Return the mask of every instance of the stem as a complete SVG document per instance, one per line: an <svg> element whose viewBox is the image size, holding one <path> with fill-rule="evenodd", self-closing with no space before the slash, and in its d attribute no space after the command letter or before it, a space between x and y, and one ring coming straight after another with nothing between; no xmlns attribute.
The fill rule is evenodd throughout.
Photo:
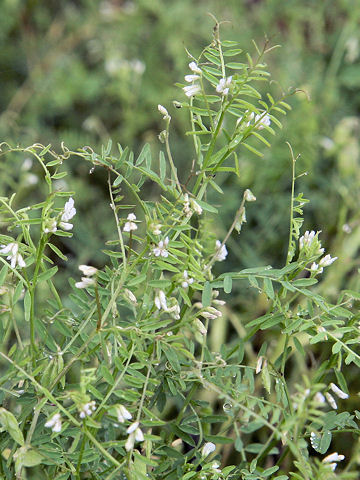
<svg viewBox="0 0 360 480"><path fill-rule="evenodd" d="M182 191L181 187L177 174L177 172L172 156L169 141L169 131L170 119L168 119L167 122L165 140L165 145L168 158L173 175L178 189L181 194Z"/></svg>
<svg viewBox="0 0 360 480"><path fill-rule="evenodd" d="M292 181L291 196L290 217L290 229L288 247L287 257L286 261L286 265L288 265L292 259L291 248L293 236L293 217L294 201L295 181L295 177L296 159L294 156L293 151L291 145L287 141L287 144L290 150L292 161Z"/></svg>
<svg viewBox="0 0 360 480"><path fill-rule="evenodd" d="M97 332L101 329L102 317L100 300L99 296L98 287L97 281L95 281L95 297L96 301L98 318L96 330Z"/></svg>

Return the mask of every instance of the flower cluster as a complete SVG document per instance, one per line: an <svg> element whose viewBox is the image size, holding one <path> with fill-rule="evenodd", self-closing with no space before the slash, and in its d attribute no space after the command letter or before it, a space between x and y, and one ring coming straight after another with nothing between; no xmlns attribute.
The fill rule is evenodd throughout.
<svg viewBox="0 0 360 480"><path fill-rule="evenodd" d="M184 196L184 204L183 211L186 217L189 218L193 215L194 212L201 216L203 209L202 208L195 200L191 198L189 200L189 195L186 193Z"/></svg>
<svg viewBox="0 0 360 480"><path fill-rule="evenodd" d="M132 418L132 414L122 405L117 405L115 408L117 416L117 418L120 423L124 423L126 419L127 420L131 420Z"/></svg>
<svg viewBox="0 0 360 480"><path fill-rule="evenodd" d="M172 315L177 321L180 317L180 308L175 298L173 297L168 300L173 304L170 306L168 306L166 296L164 292L165 291L159 290L158 294L155 297L154 302L158 310L163 310L164 312L172 314Z"/></svg>
<svg viewBox="0 0 360 480"><path fill-rule="evenodd" d="M98 272L97 268L91 266L85 265L80 265L78 270L82 271L85 276L86 277L81 277L81 282L76 282L75 285L76 288L82 289L95 285L96 281L96 278L90 278L92 277Z"/></svg>
<svg viewBox="0 0 360 480"><path fill-rule="evenodd" d="M19 248L19 247L18 243L14 242L12 242L7 245L1 245L0 254L4 254L7 255L8 253L7 260L10 260L11 266L13 268L15 268L17 264L19 267L24 268L26 265L24 260L20 253L18 252Z"/></svg>
<svg viewBox="0 0 360 480"><path fill-rule="evenodd" d="M92 414L96 409L96 405L95 401L91 401L87 403L83 405L82 405L81 409L79 413L80 418L84 419L87 416L91 416Z"/></svg>
<svg viewBox="0 0 360 480"><path fill-rule="evenodd" d="M214 258L217 261L224 261L226 258L228 254L227 248L226 248L225 244L223 244L218 240L216 240L216 252Z"/></svg>
<svg viewBox="0 0 360 480"><path fill-rule="evenodd" d="M189 277L188 274L187 270L186 269L183 273L183 277L181 285L184 288L186 288L194 282L194 279Z"/></svg>
<svg viewBox="0 0 360 480"><path fill-rule="evenodd" d="M336 471L335 470L337 466L337 462L341 461L345 459L345 456L340 454L340 455L336 452L333 453L328 455L322 460L323 465L324 464L325 464L330 467L332 471Z"/></svg>
<svg viewBox="0 0 360 480"><path fill-rule="evenodd" d="M59 225L62 229L66 230L70 230L73 228L73 224L69 223L68 222L75 216L76 212L76 210L74 206L74 201L72 197L70 197L68 201L65 204L64 208Z"/></svg>
<svg viewBox="0 0 360 480"><path fill-rule="evenodd" d="M194 73L193 74L187 75L185 77L185 81L192 84L184 87L183 88L186 96L190 97L194 96L199 93L200 93L201 89L200 84L196 82L200 77L202 73L201 69L198 66L195 62L191 62L189 65L190 70Z"/></svg>
<svg viewBox="0 0 360 480"><path fill-rule="evenodd" d="M322 255L326 250L322 248L320 240L317 238L321 231L306 231L304 235L299 239L299 243L300 255L303 251L305 255L309 256L318 255ZM310 268L311 272L314 272L315 275L323 272L323 268L328 266L332 264L338 258L333 256L332 258L330 254L326 254L318 263L313 262Z"/></svg>
<svg viewBox="0 0 360 480"><path fill-rule="evenodd" d="M60 221L54 218L49 218L45 220L43 231L44 229L44 233L56 233L58 226L64 230L68 231L73 228L73 224L68 222L76 215L76 210L74 206L74 201L71 196L68 201L65 203L63 211L61 215Z"/></svg>
<svg viewBox="0 0 360 480"><path fill-rule="evenodd" d="M130 425L127 429L127 433L129 434L128 438L125 444L125 447L126 451L130 451L134 448L135 441L140 442L144 441L144 436L142 431L139 427L139 422L134 422L134 423Z"/></svg>
<svg viewBox="0 0 360 480"><path fill-rule="evenodd" d="M253 112L249 113L249 111L246 111L244 117L240 117L237 122L237 124L241 124L244 119L245 121L245 126L248 127L252 125L258 130L261 130L268 126L270 126L271 122L270 116L265 112L265 111L258 114L256 114Z"/></svg>
<svg viewBox="0 0 360 480"><path fill-rule="evenodd" d="M232 76L230 76L226 78L221 78L218 85L217 85L216 90L219 94L220 93L225 96L229 93L229 89L231 85L232 80Z"/></svg>
<svg viewBox="0 0 360 480"><path fill-rule="evenodd" d="M168 257L169 253L167 249L167 247L169 243L169 239L167 236L163 242L163 240L159 241L158 245L154 247L153 247L152 251L155 257L159 257L160 256L166 258Z"/></svg>
<svg viewBox="0 0 360 480"><path fill-rule="evenodd" d="M125 232L129 232L137 230L138 227L134 221L136 220L136 215L132 213L131 213L127 216L127 220L128 220L125 224L123 230Z"/></svg>
<svg viewBox="0 0 360 480"><path fill-rule="evenodd" d="M46 422L44 426L47 428L51 428L53 432L58 433L61 431L62 425L61 421L61 417L59 413L56 413Z"/></svg>

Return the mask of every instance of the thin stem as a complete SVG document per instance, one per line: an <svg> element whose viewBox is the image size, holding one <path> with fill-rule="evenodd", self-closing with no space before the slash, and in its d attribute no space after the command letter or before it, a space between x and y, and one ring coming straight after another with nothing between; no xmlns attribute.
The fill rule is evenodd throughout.
<svg viewBox="0 0 360 480"><path fill-rule="evenodd" d="M165 138L165 144L167 155L173 175L179 192L181 193L182 191L180 183L177 174L177 172L172 156L169 141L169 131L170 119L168 119L167 122Z"/></svg>
<svg viewBox="0 0 360 480"><path fill-rule="evenodd" d="M293 151L291 145L287 141L287 144L290 150L292 161L292 181L291 194L290 217L290 229L287 255L286 264L287 265L289 264L292 258L291 249L292 251L293 231L293 223L294 203L295 181L296 158L294 156Z"/></svg>

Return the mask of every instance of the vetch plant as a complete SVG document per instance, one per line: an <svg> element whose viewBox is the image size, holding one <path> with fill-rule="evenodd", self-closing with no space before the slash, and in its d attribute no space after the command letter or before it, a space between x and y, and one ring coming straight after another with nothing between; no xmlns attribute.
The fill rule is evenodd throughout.
<svg viewBox="0 0 360 480"><path fill-rule="evenodd" d="M0 411L0 476L5 479L170 479L240 479L307 480L331 478L356 478L358 443L341 453L349 434L358 439L360 413L353 409L353 391L347 383L347 372L360 366L357 292L346 290L334 301L322 297L319 285L324 267L330 268L336 258L325 252L316 231L302 233L304 196L296 193L296 159L289 145L292 165L288 251L282 268L267 266L232 270L230 238L238 239L256 198L249 188L243 191L232 223L224 234L211 224L221 213L223 191L218 180L222 173L241 175L240 155L261 156L260 146L270 147L269 138L282 126L278 117L290 109L286 99L291 94L261 94L257 86L269 80L265 59L273 48L266 42L262 51L255 44L255 55L244 53L234 41L222 41L216 22L213 40L197 58L190 56L190 71L180 89L173 116L180 107L189 113L190 129L187 134L193 146L193 162L188 172L178 170L182 160L172 157L170 107L157 106L166 127L158 137L166 152L160 150L155 163L149 144L137 156L119 144L115 153L111 142L98 153L87 146L72 152L63 145L61 153L37 144L24 148L1 143L1 155L30 157L43 169L45 192L41 202L23 206L15 193L10 197L0 197L1 232L0 237L1 348ZM66 163L70 156L106 172L114 232L103 251L109 259L104 267L80 264L81 282L69 278L71 294L61 294L55 282L59 258L66 265L62 238L71 243L82 213L75 210L76 192L56 189L56 181L66 176ZM246 319L236 301L238 288L249 288L249 298L262 297L265 310ZM147 198L147 185L156 186L157 198Z"/></svg>

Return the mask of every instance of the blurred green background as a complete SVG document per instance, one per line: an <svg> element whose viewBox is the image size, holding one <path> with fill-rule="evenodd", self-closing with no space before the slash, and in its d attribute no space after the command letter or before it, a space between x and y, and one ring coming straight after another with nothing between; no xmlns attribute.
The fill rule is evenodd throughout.
<svg viewBox="0 0 360 480"><path fill-rule="evenodd" d="M159 150L158 134L164 126L156 107L159 103L167 107L172 117L171 142L177 165L185 169L191 165L192 141L182 133L190 127L186 113L173 108L172 100L185 100L183 92L174 85L188 73L186 48L196 56L210 42L214 22L207 12L226 22L221 27L222 39L237 40L243 49L254 53L252 38L261 46L266 35L282 48L273 50L267 59L278 93L295 86L305 91L290 98L291 110L284 122L284 128L273 141L273 149L264 150L264 158L259 158L247 151L240 151L241 178L219 176L219 181L226 190L226 199L217 194L213 198L221 213L214 226L220 239L230 225L245 188L251 188L258 200L247 209L248 223L238 237L234 233L228 243L230 253L228 270L271 263L275 266L283 265L288 241L291 163L286 141L290 142L296 154L301 153L297 173L309 172L298 181L297 187L312 203L305 208L305 228L322 230L323 246L340 260L327 273L322 288L329 294L335 294L342 288L360 288L358 277L360 236L359 210L360 52L360 2L353 0L271 0L198 0L80 1L2 0L0 20L1 49L0 54L0 140L23 146L38 142L60 148L61 142L74 149L87 145L98 149L110 139L138 152L147 141L155 152ZM79 215L75 218L74 239L64 244L71 269L80 263L103 264L107 259L101 252L105 240L114 237L114 222L107 195L106 174L96 169L92 176L86 163L72 158L68 165L73 174L59 187L76 191L76 205ZM19 192L18 202L36 202L40 196L38 170L23 156L10 155L0 160L0 190L2 195Z"/></svg>

